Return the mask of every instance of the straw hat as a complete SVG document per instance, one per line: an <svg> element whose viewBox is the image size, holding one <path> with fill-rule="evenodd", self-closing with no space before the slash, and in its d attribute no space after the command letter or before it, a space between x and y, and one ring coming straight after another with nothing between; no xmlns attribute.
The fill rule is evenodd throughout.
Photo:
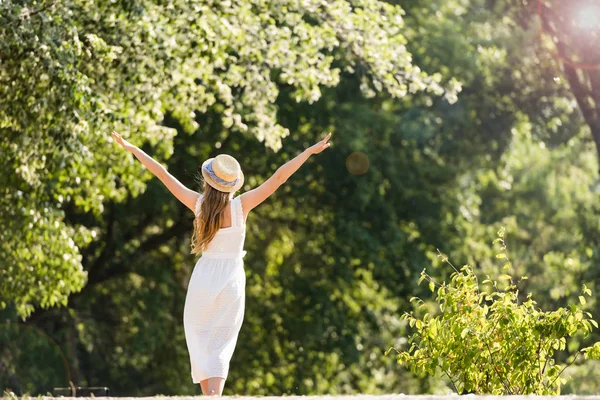
<svg viewBox="0 0 600 400"><path fill-rule="evenodd" d="M212 187L220 191L230 193L238 191L242 186L244 182L244 177L239 164L236 159L231 156L225 154L221 154L214 158L211 158L205 161L202 166L202 174L206 182Z"/></svg>

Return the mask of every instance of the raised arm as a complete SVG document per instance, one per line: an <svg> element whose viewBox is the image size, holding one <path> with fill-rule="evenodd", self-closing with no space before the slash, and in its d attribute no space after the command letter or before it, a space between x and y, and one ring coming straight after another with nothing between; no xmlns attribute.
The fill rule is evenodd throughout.
<svg viewBox="0 0 600 400"><path fill-rule="evenodd" d="M130 152L153 174L161 181L176 198L194 212L195 212L195 204L199 195L198 193L186 187L173 176L159 163L153 159L142 150L121 137L118 133L113 131L112 135L116 142L122 146L126 150Z"/></svg>
<svg viewBox="0 0 600 400"><path fill-rule="evenodd" d="M331 136L330 132L325 138L314 145L308 148L296 157L280 167L271 177L258 187L240 196L245 218L251 210L260 204L276 191L279 187L285 183L290 176L298 170L311 155L320 153L330 146L329 140Z"/></svg>

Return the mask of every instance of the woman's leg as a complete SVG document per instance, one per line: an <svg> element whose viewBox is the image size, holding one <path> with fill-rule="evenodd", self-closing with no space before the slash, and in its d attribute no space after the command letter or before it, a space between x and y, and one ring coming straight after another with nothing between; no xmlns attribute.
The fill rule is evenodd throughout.
<svg viewBox="0 0 600 400"><path fill-rule="evenodd" d="M207 395L208 393L208 379L204 380L203 379L200 383L203 395Z"/></svg>
<svg viewBox="0 0 600 400"><path fill-rule="evenodd" d="M224 388L225 379L221 377L212 377L200 382L204 393L202 394L212 396L214 395L221 396ZM206 385L206 390L205 388Z"/></svg>

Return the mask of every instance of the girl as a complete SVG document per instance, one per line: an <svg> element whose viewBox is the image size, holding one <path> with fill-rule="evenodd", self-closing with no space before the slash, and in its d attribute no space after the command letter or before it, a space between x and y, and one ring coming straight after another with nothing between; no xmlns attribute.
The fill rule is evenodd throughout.
<svg viewBox="0 0 600 400"><path fill-rule="evenodd" d="M111 132L114 139L126 150L130 152L160 180L178 200L195 213L192 247L192 254L203 253L194 268L188 287L184 309L184 329L191 365L192 383L200 383L204 395L221 395L229 369L229 365L243 320L245 304L245 273L243 267L245 229L247 214L276 191L311 155L320 153L329 146L330 132L325 138L282 166L260 186L234 198L234 194L243 186L244 177L239 164L233 157L223 154L207 160L202 164L201 171L204 183L201 194L184 186L161 165L140 149L122 138L117 132Z"/></svg>

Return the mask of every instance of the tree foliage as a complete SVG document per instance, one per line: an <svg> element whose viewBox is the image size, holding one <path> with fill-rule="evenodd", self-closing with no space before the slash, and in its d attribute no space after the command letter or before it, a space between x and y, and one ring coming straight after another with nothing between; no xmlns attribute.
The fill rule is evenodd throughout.
<svg viewBox="0 0 600 400"><path fill-rule="evenodd" d="M148 177L134 161L121 162L109 144L105 133L115 128L135 136L137 142L157 145L156 154L163 159L172 153L172 139L176 131L161 125L166 112L175 117L185 133L199 128L194 116L216 106L224 127L233 131L246 132L276 150L289 131L276 120L279 86L291 87L294 100L313 102L321 97L321 88L337 86L342 72L355 72L361 76L363 93L371 95L380 90L396 97L426 90L454 101L459 87L453 80L444 91L441 74L426 74L413 64L403 36L403 9L375 0L323 2L312 0L282 2L252 1L190 1L98 3L84 0L47 3L6 1L0 5L0 116L2 167L2 208L8 211L1 216L3 257L7 267L1 277L3 301L15 301L22 316L30 314L35 303L43 307L66 303L69 294L81 290L86 280L80 249L90 243L95 234L92 228L64 224L64 210L68 204L99 215L107 200L123 200L127 193L140 194Z"/></svg>

